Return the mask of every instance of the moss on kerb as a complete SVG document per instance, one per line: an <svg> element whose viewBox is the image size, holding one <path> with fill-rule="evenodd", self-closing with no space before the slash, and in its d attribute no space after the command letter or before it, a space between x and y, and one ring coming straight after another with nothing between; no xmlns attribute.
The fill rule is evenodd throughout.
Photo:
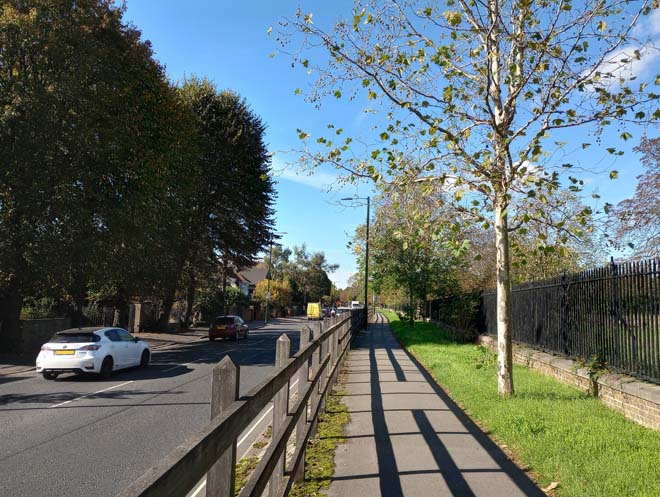
<svg viewBox="0 0 660 497"><path fill-rule="evenodd" d="M252 456L241 459L238 463L236 467L235 486L234 495L237 496L246 484L249 477L257 466L259 462L259 457L255 456Z"/></svg>
<svg viewBox="0 0 660 497"><path fill-rule="evenodd" d="M334 458L337 446L345 442L344 431L346 425L351 418L347 408L342 399L346 392L339 390L328 395L326 403L326 411L319 421L317 434L315 438L309 441L306 452L306 468L305 481L294 484L289 496L298 497L321 496L320 491L329 487L335 468Z"/></svg>

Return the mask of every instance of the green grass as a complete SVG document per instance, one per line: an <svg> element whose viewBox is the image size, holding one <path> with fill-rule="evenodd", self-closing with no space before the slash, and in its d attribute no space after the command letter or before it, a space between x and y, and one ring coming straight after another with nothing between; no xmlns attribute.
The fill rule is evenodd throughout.
<svg viewBox="0 0 660 497"><path fill-rule="evenodd" d="M319 492L329 487L334 471L334 457L337 446L345 441L344 435L344 428L350 419L347 407L342 403L343 391L335 391L326 398L326 411L318 424L317 436L308 443L305 460L306 464L305 480L294 485L289 495L293 497L307 497L324 495Z"/></svg>
<svg viewBox="0 0 660 497"><path fill-rule="evenodd" d="M505 443L519 465L530 468L530 472L540 486L545 487L552 482L560 482L553 494L563 497L660 497L660 433L637 425L605 407L600 401L564 384L521 366L514 365L515 396L507 399L498 397L495 366L492 351L470 344L457 344L433 323L416 323L413 329L399 320L395 313L385 312L395 333L404 346L424 365L457 403L501 445Z"/></svg>
<svg viewBox="0 0 660 497"><path fill-rule="evenodd" d="M246 484L249 477L257 466L259 462L259 458L256 456L252 456L241 459L236 466L235 487L234 495L237 496Z"/></svg>

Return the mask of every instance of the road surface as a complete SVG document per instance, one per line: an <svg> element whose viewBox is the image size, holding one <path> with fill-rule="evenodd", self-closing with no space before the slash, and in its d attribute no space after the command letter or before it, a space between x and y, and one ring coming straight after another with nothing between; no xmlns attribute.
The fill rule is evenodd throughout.
<svg viewBox="0 0 660 497"><path fill-rule="evenodd" d="M299 330L307 321L283 319L251 332L248 340L211 342L204 340L153 351L152 363L148 369L134 369L117 372L109 382L93 377L63 375L56 381L46 381L34 372L0 377L0 497L111 497L138 478L141 474L209 421L212 367L228 354L241 368L241 396L273 370L276 339L284 332L292 339L292 354L298 350ZM262 416L257 417L239 438L238 457L248 450L252 442L271 421L268 414L255 426Z"/></svg>

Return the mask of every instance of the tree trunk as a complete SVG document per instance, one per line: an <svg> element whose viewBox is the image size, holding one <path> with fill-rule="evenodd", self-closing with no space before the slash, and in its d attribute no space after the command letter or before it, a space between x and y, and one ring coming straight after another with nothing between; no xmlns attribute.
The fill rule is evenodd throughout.
<svg viewBox="0 0 660 497"><path fill-rule="evenodd" d="M162 305L156 326L159 331L163 332L168 331L168 327L169 319L173 305L174 301L174 291L173 291L167 295L163 301Z"/></svg>
<svg viewBox="0 0 660 497"><path fill-rule="evenodd" d="M85 302L85 294L77 292L73 297L74 304L70 314L72 328L81 327L85 326L85 318L83 314L83 310Z"/></svg>
<svg viewBox="0 0 660 497"><path fill-rule="evenodd" d="M187 290L186 301L186 310L184 315L183 326L187 328L191 315L192 317L195 297L196 283L195 279L194 270L190 268L189 273L189 281Z"/></svg>
<svg viewBox="0 0 660 497"><path fill-rule="evenodd" d="M501 396L511 396L514 392L512 370L511 310L511 294L508 226L506 204L500 197L495 203L496 256L497 272L497 346L498 356L497 361L498 391Z"/></svg>
<svg viewBox="0 0 660 497"><path fill-rule="evenodd" d="M112 326L124 328L128 328L128 303L127 298L123 297L115 307Z"/></svg>
<svg viewBox="0 0 660 497"><path fill-rule="evenodd" d="M415 312L414 305L414 296L412 286L409 289L409 324L411 328L414 327Z"/></svg>
<svg viewBox="0 0 660 497"><path fill-rule="evenodd" d="M16 282L12 281L9 285L0 291L0 351L5 352L20 352L21 341L20 320L20 315L23 301Z"/></svg>
<svg viewBox="0 0 660 497"><path fill-rule="evenodd" d="M227 298L226 300L227 280L227 268L226 265L223 271L222 286L222 314L226 316L226 306Z"/></svg>

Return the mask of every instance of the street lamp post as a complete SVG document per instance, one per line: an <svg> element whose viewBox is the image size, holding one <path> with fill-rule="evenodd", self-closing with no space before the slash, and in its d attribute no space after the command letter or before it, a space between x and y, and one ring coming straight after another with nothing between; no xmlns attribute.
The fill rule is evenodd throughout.
<svg viewBox="0 0 660 497"><path fill-rule="evenodd" d="M266 277L267 281L267 285L266 300L265 311L264 324L268 323L269 308L270 290L270 286L272 263L272 256L273 238L283 235L288 233L284 232L282 233L275 233L271 234L270 242L269 255L269 260L267 273ZM280 244L275 243L276 246Z"/></svg>
<svg viewBox="0 0 660 497"><path fill-rule="evenodd" d="M370 217L370 197L356 197L342 198L341 201L360 200L367 200L366 229L365 266L364 287L364 328L366 331L368 324L368 275L369 253L369 239Z"/></svg>

